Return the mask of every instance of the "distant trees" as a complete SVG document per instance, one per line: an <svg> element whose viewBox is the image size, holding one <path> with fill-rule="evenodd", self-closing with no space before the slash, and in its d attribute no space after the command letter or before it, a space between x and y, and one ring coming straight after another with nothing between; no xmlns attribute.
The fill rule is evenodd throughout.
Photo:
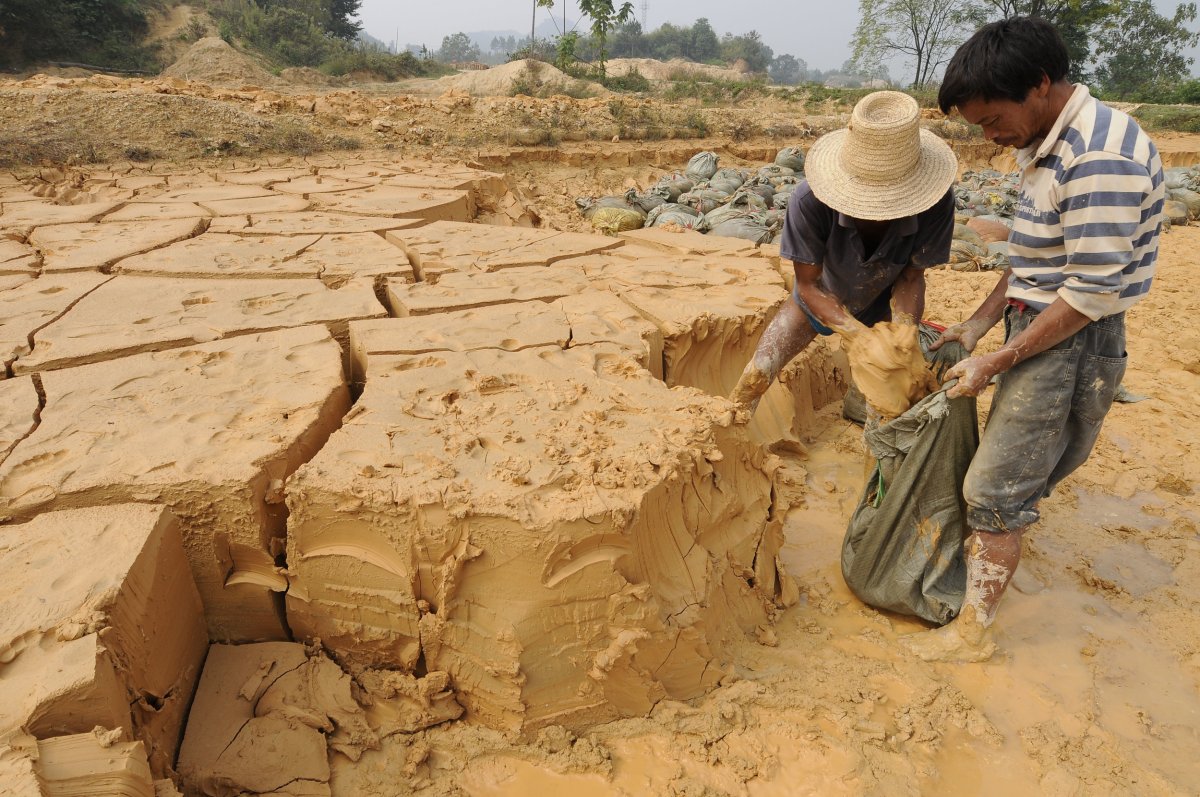
<svg viewBox="0 0 1200 797"><path fill-rule="evenodd" d="M465 33L459 32L444 37L441 44L435 56L437 60L446 63L478 61L482 56L480 49Z"/></svg>
<svg viewBox="0 0 1200 797"><path fill-rule="evenodd" d="M1127 0L1122 11L1100 26L1096 39L1095 55L1102 59L1094 74L1095 81L1106 96L1121 100L1139 98L1156 99L1187 79L1192 59L1182 54L1181 50L1195 46L1200 36L1186 27L1198 16L1196 3L1179 4L1171 18L1160 15L1149 0Z"/></svg>
<svg viewBox="0 0 1200 797"><path fill-rule="evenodd" d="M795 85L807 79L807 65L804 61L789 54L781 54L772 60L768 69L768 74L774 83L782 85Z"/></svg>
<svg viewBox="0 0 1200 797"><path fill-rule="evenodd" d="M731 64L743 60L752 72L766 72L774 55L772 49L763 42L760 34L753 30L746 34L737 36L727 34L721 38L720 52L722 59Z"/></svg>
<svg viewBox="0 0 1200 797"><path fill-rule="evenodd" d="M913 71L911 85L915 88L925 87L935 80L961 40L965 22L963 0L859 0L860 20L851 40L852 62L855 71L864 74L878 71L885 60L897 55L905 57Z"/></svg>

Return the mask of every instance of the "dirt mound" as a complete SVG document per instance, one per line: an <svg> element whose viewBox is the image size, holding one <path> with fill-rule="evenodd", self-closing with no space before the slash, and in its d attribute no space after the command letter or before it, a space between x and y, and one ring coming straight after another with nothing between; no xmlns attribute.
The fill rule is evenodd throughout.
<svg viewBox="0 0 1200 797"><path fill-rule="evenodd" d="M345 78L327 75L312 67L294 67L282 70L279 77L285 83L298 86L341 86L347 83Z"/></svg>
<svg viewBox="0 0 1200 797"><path fill-rule="evenodd" d="M607 61L606 68L609 73L615 75L623 75L635 70L650 80L667 80L697 78L704 79L735 80L744 80L749 72L749 68L739 69L700 64L678 58L664 61L642 58L620 58ZM745 68L745 61L739 63Z"/></svg>
<svg viewBox="0 0 1200 797"><path fill-rule="evenodd" d="M212 85L235 86L255 85L260 86L277 85L279 81L272 75L250 59L237 51L219 37L206 37L199 40L187 50L180 59L162 72L163 76L207 83Z"/></svg>
<svg viewBox="0 0 1200 797"><path fill-rule="evenodd" d="M597 84L573 78L549 64L531 59L524 59L484 70L474 70L439 79L432 84L441 91L462 90L473 96L505 96L519 92L523 93L561 90L572 95L585 94L597 96L609 93L606 89Z"/></svg>

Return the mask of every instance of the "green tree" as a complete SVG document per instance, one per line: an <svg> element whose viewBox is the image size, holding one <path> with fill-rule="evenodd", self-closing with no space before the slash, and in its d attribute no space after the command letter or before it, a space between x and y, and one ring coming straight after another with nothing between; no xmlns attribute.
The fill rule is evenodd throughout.
<svg viewBox="0 0 1200 797"><path fill-rule="evenodd" d="M1070 79L1085 82L1092 55L1091 48L1099 27L1119 14L1124 0L968 0L963 12L963 19L973 27L995 20L1019 15L1040 17L1054 24L1066 43L1071 63Z"/></svg>
<svg viewBox="0 0 1200 797"><path fill-rule="evenodd" d="M751 72L767 72L773 56L773 50L763 42L759 33L753 30L746 34L735 36L727 33L721 40L720 57L728 63L733 64L740 60L745 61Z"/></svg>
<svg viewBox="0 0 1200 797"><path fill-rule="evenodd" d="M716 60L720 57L720 42L715 31L707 18L699 18L692 24L686 56L696 62L704 63Z"/></svg>
<svg viewBox="0 0 1200 797"><path fill-rule="evenodd" d="M1127 0L1120 14L1108 19L1097 31L1095 54L1099 63L1094 74L1099 87L1107 97L1123 100L1152 100L1167 93L1186 79L1193 60L1180 51L1197 45L1200 35L1190 30L1186 24L1196 21L1197 3L1184 3L1177 6L1173 16L1169 18L1159 14L1150 0Z"/></svg>
<svg viewBox="0 0 1200 797"><path fill-rule="evenodd" d="M479 48L463 31L444 37L435 59L444 63L478 61L482 55Z"/></svg>
<svg viewBox="0 0 1200 797"><path fill-rule="evenodd" d="M895 55L905 56L913 70L913 88L925 88L938 76L940 69L949 59L962 37L965 19L961 0L859 0L860 20L851 40L852 64L856 74L866 75L879 72L885 59Z"/></svg>
<svg viewBox="0 0 1200 797"><path fill-rule="evenodd" d="M355 19L359 11L362 0L329 0L329 17L325 28L328 33L335 38L351 41L355 40L362 28L361 22Z"/></svg>
<svg viewBox="0 0 1200 797"><path fill-rule="evenodd" d="M614 29L630 20L633 16L633 6L631 2L625 2L617 9L612 0L578 0L580 12L591 20L591 32L598 54L598 64L601 75L605 75L606 45L608 36Z"/></svg>
<svg viewBox="0 0 1200 797"><path fill-rule="evenodd" d="M769 75L772 81L781 85L796 85L805 79L807 71L807 65L804 61L789 54L781 54L772 60L768 70Z"/></svg>
<svg viewBox="0 0 1200 797"><path fill-rule="evenodd" d="M647 41L639 21L635 18L630 20L616 28L610 40L609 45L610 54L614 57L637 57L647 54Z"/></svg>

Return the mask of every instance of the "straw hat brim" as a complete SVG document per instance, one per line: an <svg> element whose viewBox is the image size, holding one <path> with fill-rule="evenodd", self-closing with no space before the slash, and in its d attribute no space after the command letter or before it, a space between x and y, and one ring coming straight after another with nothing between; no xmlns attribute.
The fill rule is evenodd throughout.
<svg viewBox="0 0 1200 797"><path fill-rule="evenodd" d="M877 182L853 177L842 169L839 158L848 130L844 129L826 134L813 145L806 157L805 176L814 195L828 206L851 217L867 220L891 220L917 214L931 207L945 194L957 175L957 159L949 145L934 133L920 128L920 154L916 165L910 175L899 181Z"/></svg>

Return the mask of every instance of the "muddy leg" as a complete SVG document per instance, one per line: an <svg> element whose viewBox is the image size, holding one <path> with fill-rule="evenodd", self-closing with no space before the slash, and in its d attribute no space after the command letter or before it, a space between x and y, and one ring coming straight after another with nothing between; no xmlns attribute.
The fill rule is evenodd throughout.
<svg viewBox="0 0 1200 797"><path fill-rule="evenodd" d="M729 398L752 415L762 396L784 367L789 362L815 338L816 332L794 300L790 299L785 302L766 329L750 362L746 367Z"/></svg>
<svg viewBox="0 0 1200 797"><path fill-rule="evenodd" d="M967 582L962 609L956 619L942 628L905 637L902 642L910 651L927 661L974 662L989 659L996 647L991 638L990 629L1000 600L1018 566L1021 553L1021 534L1024 528L1004 533L974 531L967 539L964 550L967 567Z"/></svg>

